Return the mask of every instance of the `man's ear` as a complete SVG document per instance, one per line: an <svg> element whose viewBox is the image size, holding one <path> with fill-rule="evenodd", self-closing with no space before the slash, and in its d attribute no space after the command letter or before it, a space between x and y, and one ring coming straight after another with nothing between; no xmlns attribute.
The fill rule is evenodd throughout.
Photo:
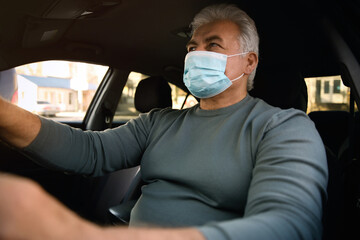
<svg viewBox="0 0 360 240"><path fill-rule="evenodd" d="M256 67L258 63L258 57L256 53L254 52L250 52L247 56L247 64L245 70L245 74L249 75L250 74L251 74Z"/></svg>

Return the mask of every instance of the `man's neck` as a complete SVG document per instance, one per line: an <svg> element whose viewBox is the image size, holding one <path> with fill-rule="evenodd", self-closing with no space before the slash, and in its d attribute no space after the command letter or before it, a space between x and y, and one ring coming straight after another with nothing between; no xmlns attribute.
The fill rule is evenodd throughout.
<svg viewBox="0 0 360 240"><path fill-rule="evenodd" d="M200 99L200 108L206 110L214 110L230 106L239 102L245 98L247 94L247 91L243 91L235 93L231 93L226 91L213 97L209 98Z"/></svg>

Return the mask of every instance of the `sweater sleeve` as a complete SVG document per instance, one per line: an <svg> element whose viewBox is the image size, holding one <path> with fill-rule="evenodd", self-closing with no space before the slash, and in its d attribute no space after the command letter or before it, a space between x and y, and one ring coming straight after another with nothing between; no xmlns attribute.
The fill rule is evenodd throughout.
<svg viewBox="0 0 360 240"><path fill-rule="evenodd" d="M208 240L228 240L251 239L255 240L270 239L278 240L285 239L321 239L322 231L322 205L326 198L326 190L328 174L325 150L320 137L311 121L302 112L287 110L274 115L268 123L257 148L252 178L247 200L244 217L240 219L209 224L199 228Z"/></svg>
<svg viewBox="0 0 360 240"><path fill-rule="evenodd" d="M31 144L23 150L24 152L32 157L35 162L49 168L66 172L94 176L98 176L118 170L139 165L141 157L147 143L147 137L151 124L152 114L142 114L139 118L131 120L126 124L117 128L103 131L85 131L68 126L45 118L41 118L41 128L39 134Z"/></svg>

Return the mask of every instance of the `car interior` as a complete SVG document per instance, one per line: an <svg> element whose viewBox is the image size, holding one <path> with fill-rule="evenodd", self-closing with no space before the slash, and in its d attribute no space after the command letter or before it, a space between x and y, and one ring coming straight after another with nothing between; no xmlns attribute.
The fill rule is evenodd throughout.
<svg viewBox="0 0 360 240"><path fill-rule="evenodd" d="M125 123L114 118L120 100L130 73L134 71L148 76L137 85L134 102L136 110L143 114L154 108L172 107L171 83L189 94L182 80L186 45L191 36L189 25L195 14L209 4L232 3L240 7L253 18L257 26L260 38L259 65L257 69L253 90L249 92L250 96L261 98L271 105L285 109L295 108L306 112L315 125L325 145L329 169L328 200L324 204L323 229L323 239L358 239L360 222L360 150L359 146L360 128L358 108L360 101L360 1L324 0L267 1L253 0L197 0L166 1L162 0L147 1L143 0L33 0L29 1L1 1L0 6L0 71L5 71L29 63L50 60L63 60L98 64L110 67L99 85L82 121L60 121L65 124L78 128L97 131L117 127ZM30 178L38 182L50 193L82 217L99 224L128 224L131 207L141 193L141 172L139 167L121 170L101 177L92 178L53 171L36 164L36 159L31 159L20 151L0 141L0 171L12 173ZM327 110L319 109L309 112L309 87L304 79L325 76L341 76L342 83L350 89L349 104L346 109Z"/></svg>

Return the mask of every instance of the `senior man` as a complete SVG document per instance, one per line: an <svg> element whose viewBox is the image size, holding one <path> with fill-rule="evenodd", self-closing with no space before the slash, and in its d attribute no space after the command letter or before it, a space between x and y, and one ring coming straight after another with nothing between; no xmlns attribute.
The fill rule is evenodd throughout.
<svg viewBox="0 0 360 240"><path fill-rule="evenodd" d="M142 190L142 194L131 214L130 228L114 227L100 227L81 219L44 192L35 183L11 176L0 176L0 190L8 193L0 201L0 237L27 239L191 239L321 239L322 204L326 195L327 171L325 152L321 140L312 123L304 113L295 109L283 110L270 106L263 101L250 96L247 92L251 88L258 60L258 37L254 23L243 11L232 5L214 5L206 8L196 15L192 23L193 35L187 46L188 53L185 59L184 82L192 94L200 98L200 104L186 110L158 109L142 115L118 128L101 132L83 132L28 113L4 101L0 101L0 134L2 139L36 158L40 163L63 171L96 176L109 172L141 164L142 177L146 185ZM26 194L26 201L21 199Z"/></svg>

